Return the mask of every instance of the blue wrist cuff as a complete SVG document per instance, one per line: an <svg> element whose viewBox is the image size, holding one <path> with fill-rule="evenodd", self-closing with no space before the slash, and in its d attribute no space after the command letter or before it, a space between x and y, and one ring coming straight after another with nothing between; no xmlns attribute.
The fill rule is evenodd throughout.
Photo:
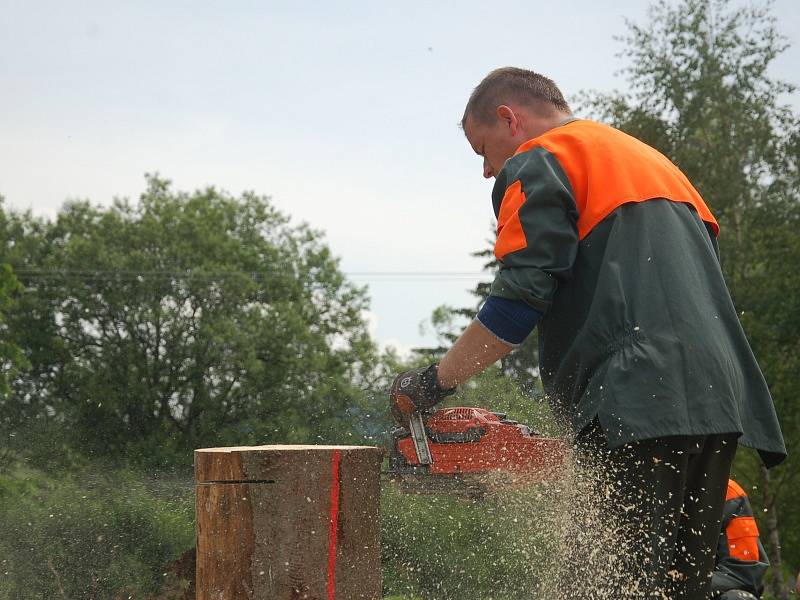
<svg viewBox="0 0 800 600"><path fill-rule="evenodd" d="M521 344L534 328L542 315L539 311L522 301L508 299L490 295L478 313L477 318L484 326L500 339L512 345Z"/></svg>

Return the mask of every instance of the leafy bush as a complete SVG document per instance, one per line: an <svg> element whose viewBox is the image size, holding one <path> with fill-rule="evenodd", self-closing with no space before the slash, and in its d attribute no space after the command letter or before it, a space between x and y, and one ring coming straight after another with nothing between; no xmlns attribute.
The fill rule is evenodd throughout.
<svg viewBox="0 0 800 600"><path fill-rule="evenodd" d="M552 568L554 537L553 518L558 516L551 503L543 498L542 485L526 491L490 496L476 501L440 494L419 496L403 494L390 484L383 487L381 512L384 593L390 597L435 599L484 600L500 599L511 600L535 597L535 592L543 587Z"/></svg>
<svg viewBox="0 0 800 600"><path fill-rule="evenodd" d="M184 550L194 544L193 488L180 481L154 482L145 486L137 473L124 470L105 472L101 469L85 468L67 475L54 476L28 467L18 467L0 477L0 554L3 558L0 598L118 598L141 597L158 589L164 576L164 567Z"/></svg>

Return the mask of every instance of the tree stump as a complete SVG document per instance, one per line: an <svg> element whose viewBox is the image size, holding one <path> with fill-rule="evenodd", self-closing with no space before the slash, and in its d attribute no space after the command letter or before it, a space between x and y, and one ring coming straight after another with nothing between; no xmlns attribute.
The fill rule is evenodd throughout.
<svg viewBox="0 0 800 600"><path fill-rule="evenodd" d="M379 485L382 451L376 447L271 445L263 446L200 449L195 451L197 538L197 600L377 600L381 598L379 526Z"/></svg>

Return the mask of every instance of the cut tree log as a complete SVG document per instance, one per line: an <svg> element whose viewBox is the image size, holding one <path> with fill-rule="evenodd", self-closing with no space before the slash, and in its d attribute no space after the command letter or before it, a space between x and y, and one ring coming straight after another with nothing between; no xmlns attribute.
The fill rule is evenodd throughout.
<svg viewBox="0 0 800 600"><path fill-rule="evenodd" d="M379 523L379 487L382 450L376 447L272 445L264 446L199 449L195 451L197 547L197 600L377 600L381 598Z"/></svg>

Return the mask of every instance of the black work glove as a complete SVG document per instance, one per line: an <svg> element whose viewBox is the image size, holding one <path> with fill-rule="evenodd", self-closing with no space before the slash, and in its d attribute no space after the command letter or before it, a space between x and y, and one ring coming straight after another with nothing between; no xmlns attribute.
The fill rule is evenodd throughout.
<svg viewBox="0 0 800 600"><path fill-rule="evenodd" d="M390 410L395 422L400 426L407 427L410 415L414 412L428 410L443 399L456 391L456 387L450 388L442 388L438 382L438 365L434 364L426 368L421 368L402 373L395 378L390 391Z"/></svg>

